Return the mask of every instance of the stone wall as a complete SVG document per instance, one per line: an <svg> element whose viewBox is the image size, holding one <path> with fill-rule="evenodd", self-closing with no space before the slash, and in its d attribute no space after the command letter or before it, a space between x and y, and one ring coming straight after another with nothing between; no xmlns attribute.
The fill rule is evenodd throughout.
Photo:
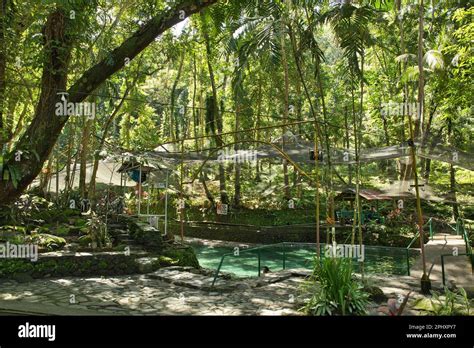
<svg viewBox="0 0 474 348"><path fill-rule="evenodd" d="M0 259L0 278L37 278L50 277L73 276L93 276L108 275L131 274L139 272L138 264L134 261L141 254L132 254L128 256L122 252L82 253L76 253L66 254L58 252L59 253L48 253L41 255L36 262L25 259Z"/></svg>
<svg viewBox="0 0 474 348"><path fill-rule="evenodd" d="M193 223L185 225L185 236L188 237L235 242L261 244L270 244L279 243L283 241L287 242L316 243L316 231L314 225L272 226L264 226L260 227L256 226L247 226L216 224ZM170 224L171 231L176 234L180 233L177 224ZM326 232L324 228L320 228L321 240L325 239Z"/></svg>

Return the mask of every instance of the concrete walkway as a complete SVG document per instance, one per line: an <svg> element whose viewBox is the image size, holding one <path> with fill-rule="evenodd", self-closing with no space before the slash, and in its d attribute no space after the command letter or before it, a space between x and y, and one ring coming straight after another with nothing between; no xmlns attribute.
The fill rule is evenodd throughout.
<svg viewBox="0 0 474 348"><path fill-rule="evenodd" d="M442 272L441 255L453 255L448 257L444 257L445 271L445 280L446 286L452 286L461 287L472 291L474 288L474 278L472 268L469 257L456 255L466 253L465 242L461 236L440 233L436 233L432 241L431 239L425 246L426 271L429 275L433 288L443 288L442 277ZM422 261L421 254L411 268L410 275L416 279L420 279L422 275Z"/></svg>

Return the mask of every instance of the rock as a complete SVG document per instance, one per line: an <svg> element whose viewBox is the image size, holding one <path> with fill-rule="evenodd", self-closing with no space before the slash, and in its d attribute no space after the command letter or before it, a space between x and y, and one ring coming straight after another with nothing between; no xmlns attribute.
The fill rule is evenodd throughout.
<svg viewBox="0 0 474 348"><path fill-rule="evenodd" d="M163 239L161 233L155 228L146 223L131 217L128 217L128 224L130 232L130 237L137 242L151 249L161 249L163 243Z"/></svg>
<svg viewBox="0 0 474 348"><path fill-rule="evenodd" d="M173 263L179 266L187 266L195 268L200 268L199 262L193 248L189 247L170 247L162 251L163 255L177 261Z"/></svg>
<svg viewBox="0 0 474 348"><path fill-rule="evenodd" d="M251 288L251 285L247 283L243 282L242 282L235 284L235 289L240 290L247 290Z"/></svg>
<svg viewBox="0 0 474 348"><path fill-rule="evenodd" d="M147 257L143 258L138 258L134 260L137 265L139 273L145 274L146 273L150 273L158 269L160 265L160 262L159 258L153 257Z"/></svg>
<svg viewBox="0 0 474 348"><path fill-rule="evenodd" d="M385 302L389 299L388 298L381 289L375 286L364 286L363 291L368 293L369 295L369 300L379 303Z"/></svg>
<svg viewBox="0 0 474 348"><path fill-rule="evenodd" d="M65 246L64 250L74 252L78 250L80 246L80 244L78 243L70 243Z"/></svg>

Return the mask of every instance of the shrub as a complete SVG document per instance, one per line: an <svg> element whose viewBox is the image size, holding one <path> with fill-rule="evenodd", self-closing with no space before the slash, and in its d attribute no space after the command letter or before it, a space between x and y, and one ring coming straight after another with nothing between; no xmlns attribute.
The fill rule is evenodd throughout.
<svg viewBox="0 0 474 348"><path fill-rule="evenodd" d="M42 233L35 233L37 234L33 234L28 238L29 242L34 243L32 244L37 244L40 249L44 249L48 251L52 251L60 249L66 244L66 240L62 237L56 236L50 234Z"/></svg>
<svg viewBox="0 0 474 348"><path fill-rule="evenodd" d="M444 296L440 296L438 292L432 290L432 298L430 299L423 298L418 300L415 304L414 308L427 312L427 314L439 316L466 315L470 315L472 305L467 295L466 291L462 288L456 291L450 291L446 286Z"/></svg>
<svg viewBox="0 0 474 348"><path fill-rule="evenodd" d="M304 312L311 315L344 315L348 314L357 315L366 314L365 308L368 303L368 295L363 290L363 286L358 280L353 277L352 260L344 258L332 258L328 257L323 259L321 263L315 258L313 273L307 284L312 293L311 297L303 308Z"/></svg>
<svg viewBox="0 0 474 348"><path fill-rule="evenodd" d="M87 234L79 238L79 242L81 245L84 244L84 241L90 242L93 249L98 248L100 249L108 247L112 245L110 237L107 231L107 227L105 223L96 215L92 214L90 219L87 224Z"/></svg>

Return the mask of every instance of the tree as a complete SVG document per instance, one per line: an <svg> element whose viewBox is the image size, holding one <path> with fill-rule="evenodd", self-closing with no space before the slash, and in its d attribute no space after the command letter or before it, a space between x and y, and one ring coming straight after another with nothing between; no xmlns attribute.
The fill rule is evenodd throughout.
<svg viewBox="0 0 474 348"><path fill-rule="evenodd" d="M72 46L71 38L68 31L70 20L67 16L64 8L58 8L49 15L44 28L44 62L41 91L34 117L30 125L15 147L14 151L6 155L6 167L16 167L18 175L13 181L0 181L0 205L10 202L20 195L23 190L31 183L38 174L49 155L62 129L67 122L68 116L58 118L56 122L50 122L55 114L55 105L60 99L54 91L67 91L69 102L76 103L81 102L107 79L123 67L126 61L130 61L139 53L152 43L154 39L172 26L204 8L217 2L217 0L203 0L197 4L193 1L186 0L152 18L114 50L110 52L108 57L86 71L71 87L67 89L68 68ZM14 162L13 153L20 149L25 155L20 162Z"/></svg>

